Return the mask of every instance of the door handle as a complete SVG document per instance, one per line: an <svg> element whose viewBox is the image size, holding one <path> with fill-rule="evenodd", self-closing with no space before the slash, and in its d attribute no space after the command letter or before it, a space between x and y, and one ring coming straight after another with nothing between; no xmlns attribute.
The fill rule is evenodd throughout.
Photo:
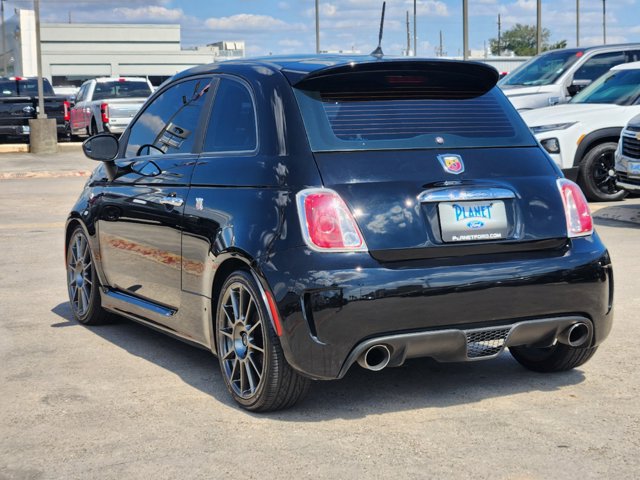
<svg viewBox="0 0 640 480"><path fill-rule="evenodd" d="M166 196L161 198L160 203L164 205L175 207L179 207L183 205L184 201L183 199L175 196Z"/></svg>

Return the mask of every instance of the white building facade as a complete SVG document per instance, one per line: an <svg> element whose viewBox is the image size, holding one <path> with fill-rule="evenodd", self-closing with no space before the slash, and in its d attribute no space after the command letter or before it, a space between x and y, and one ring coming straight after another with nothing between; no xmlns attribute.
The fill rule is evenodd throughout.
<svg viewBox="0 0 640 480"><path fill-rule="evenodd" d="M111 24L43 23L41 27L41 43L43 76L48 78L54 86L78 86L87 79L104 76L141 76L149 78L153 84L157 85L174 74L190 67L244 56L244 42L219 42L191 49L182 49L180 41L180 24ZM0 56L0 70L4 76L37 76L35 28L35 18L33 10L17 10L15 16L5 22L5 50Z"/></svg>

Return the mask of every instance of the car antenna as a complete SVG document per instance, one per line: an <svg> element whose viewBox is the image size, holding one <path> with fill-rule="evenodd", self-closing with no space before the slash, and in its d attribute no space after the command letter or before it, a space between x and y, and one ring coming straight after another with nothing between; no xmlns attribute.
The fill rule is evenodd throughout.
<svg viewBox="0 0 640 480"><path fill-rule="evenodd" d="M382 39L383 33L384 20L386 1L383 1L381 18L379 34L379 40L377 48L371 53L371 56L381 59L384 55L381 46Z"/></svg>

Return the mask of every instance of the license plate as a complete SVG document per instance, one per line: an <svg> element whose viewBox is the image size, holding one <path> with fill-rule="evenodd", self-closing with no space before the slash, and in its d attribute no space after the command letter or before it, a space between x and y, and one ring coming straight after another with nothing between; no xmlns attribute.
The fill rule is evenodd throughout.
<svg viewBox="0 0 640 480"><path fill-rule="evenodd" d="M500 200L491 200L489 201L459 202L442 202L438 204L438 209L440 221L442 240L446 242L460 242L506 239L509 232L508 221L504 202Z"/></svg>
<svg viewBox="0 0 640 480"><path fill-rule="evenodd" d="M627 167L627 174L631 176L640 176L640 162L628 162Z"/></svg>

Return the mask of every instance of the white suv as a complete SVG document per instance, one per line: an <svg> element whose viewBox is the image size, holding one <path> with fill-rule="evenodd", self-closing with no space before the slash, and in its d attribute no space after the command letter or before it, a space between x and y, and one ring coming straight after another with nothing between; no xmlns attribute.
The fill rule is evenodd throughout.
<svg viewBox="0 0 640 480"><path fill-rule="evenodd" d="M616 185L614 162L614 154L622 129L630 119L640 113L640 62L634 62L613 67L609 72L577 95L567 104L521 112L522 116L544 148L569 179L576 179L589 199L595 201L610 201L623 199L625 192Z"/></svg>

